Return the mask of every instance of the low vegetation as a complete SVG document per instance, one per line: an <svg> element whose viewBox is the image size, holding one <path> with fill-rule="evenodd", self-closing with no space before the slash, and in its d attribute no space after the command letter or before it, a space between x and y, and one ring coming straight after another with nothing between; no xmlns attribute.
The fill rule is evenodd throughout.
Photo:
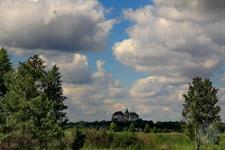
<svg viewBox="0 0 225 150"><path fill-rule="evenodd" d="M155 133L133 132L113 132L105 130L87 129L83 129L83 131L82 131L86 136L85 142L84 143L83 150L191 150L195 149L195 145L193 141L190 140L188 136L187 136L183 133L172 132L168 133ZM205 145L201 147L201 150L223 150L225 146L225 134L222 134L220 142L218 145L209 144L205 144ZM67 144L69 145L73 143L73 138L76 132L76 129L68 129L66 130L65 139L66 139L68 143ZM67 149L70 150L69 146Z"/></svg>

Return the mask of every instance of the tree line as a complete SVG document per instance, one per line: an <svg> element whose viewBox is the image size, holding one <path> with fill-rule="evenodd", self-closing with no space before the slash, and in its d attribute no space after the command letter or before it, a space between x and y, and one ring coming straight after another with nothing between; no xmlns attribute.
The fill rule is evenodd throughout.
<svg viewBox="0 0 225 150"><path fill-rule="evenodd" d="M87 122L83 121L75 122L69 122L67 125L68 128L91 128L99 130L103 129L107 130L111 130L119 132L124 131L129 131L130 127L133 126L132 129L134 126L134 131L138 131L155 132L181 132L183 131L182 127L182 123L177 121L166 121L164 122L158 121L154 123L154 122L150 120L146 120L138 119L138 120L130 122L125 122L107 121L101 121Z"/></svg>

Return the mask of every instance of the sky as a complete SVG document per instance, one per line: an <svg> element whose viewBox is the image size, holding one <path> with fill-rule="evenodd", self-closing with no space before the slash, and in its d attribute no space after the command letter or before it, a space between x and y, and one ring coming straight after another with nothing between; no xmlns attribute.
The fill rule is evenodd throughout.
<svg viewBox="0 0 225 150"><path fill-rule="evenodd" d="M128 109L139 114L142 119L157 121L178 121L183 119L181 114L184 101L182 95L187 92L188 84L194 76L199 76L212 79L215 87L219 88L218 96L221 109L221 117L225 122L225 0L146 0L0 0L0 46L4 46L9 52L12 62L16 68L19 61L24 61L35 54L39 54L49 68L55 64L59 67L62 74L64 96L68 98L65 102L68 106L67 115L71 121L81 121L110 120L112 115L116 111Z"/></svg>

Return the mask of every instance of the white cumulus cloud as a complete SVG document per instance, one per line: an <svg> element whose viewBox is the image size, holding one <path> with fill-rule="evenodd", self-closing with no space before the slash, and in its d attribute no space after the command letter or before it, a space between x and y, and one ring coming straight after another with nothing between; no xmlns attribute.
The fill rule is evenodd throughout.
<svg viewBox="0 0 225 150"><path fill-rule="evenodd" d="M44 50L72 51L95 50L100 50L104 48L107 37L112 27L116 20L107 20L105 17L105 10L99 2L95 0L53 0L21 0L17 1L13 0L2 0L0 7L0 18L1 22L0 27L0 43L4 46L29 50L41 49Z"/></svg>

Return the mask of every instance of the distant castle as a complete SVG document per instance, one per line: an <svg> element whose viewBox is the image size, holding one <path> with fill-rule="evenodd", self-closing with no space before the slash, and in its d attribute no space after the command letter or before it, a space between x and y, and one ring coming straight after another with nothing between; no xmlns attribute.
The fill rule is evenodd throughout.
<svg viewBox="0 0 225 150"><path fill-rule="evenodd" d="M126 111L123 113L122 111L118 111L113 114L112 117L112 121L124 122L129 121L135 121L139 119L139 115L134 112L129 112L127 108Z"/></svg>

